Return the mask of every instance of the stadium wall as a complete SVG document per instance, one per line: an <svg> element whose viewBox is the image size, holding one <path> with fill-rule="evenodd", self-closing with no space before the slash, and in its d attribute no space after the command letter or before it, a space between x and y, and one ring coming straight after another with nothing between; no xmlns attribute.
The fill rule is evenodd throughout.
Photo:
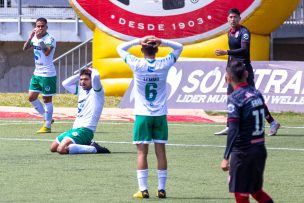
<svg viewBox="0 0 304 203"><path fill-rule="evenodd" d="M30 79L33 73L34 69L33 51L31 50L23 51L22 48L24 42L6 42L0 41L0 92L27 92ZM62 42L57 42L57 46L54 58L55 58L68 51L78 45L80 43ZM93 52L89 51L88 54L88 58L92 58L91 53ZM68 66L72 61L67 61ZM76 62L77 64L78 57L75 57ZM67 70L62 69L61 72L65 72ZM88 48L91 50L91 47Z"/></svg>

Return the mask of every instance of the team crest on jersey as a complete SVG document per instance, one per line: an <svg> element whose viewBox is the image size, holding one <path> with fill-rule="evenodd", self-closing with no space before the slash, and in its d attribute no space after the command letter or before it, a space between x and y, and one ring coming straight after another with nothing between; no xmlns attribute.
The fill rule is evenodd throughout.
<svg viewBox="0 0 304 203"><path fill-rule="evenodd" d="M46 86L45 89L45 91L50 91L51 87L50 89L50 86Z"/></svg>
<svg viewBox="0 0 304 203"><path fill-rule="evenodd" d="M227 107L228 114L229 113L231 113L235 111L235 105L230 103L229 103Z"/></svg>
<svg viewBox="0 0 304 203"><path fill-rule="evenodd" d="M155 70L155 68L151 66L148 67L148 72L154 72Z"/></svg>

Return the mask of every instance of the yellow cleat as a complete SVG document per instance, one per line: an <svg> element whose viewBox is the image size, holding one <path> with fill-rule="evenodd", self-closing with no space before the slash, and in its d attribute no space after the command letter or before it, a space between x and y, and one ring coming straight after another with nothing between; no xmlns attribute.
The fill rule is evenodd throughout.
<svg viewBox="0 0 304 203"><path fill-rule="evenodd" d="M139 191L133 195L133 198L149 198L149 195L148 190L143 190L145 191Z"/></svg>
<svg viewBox="0 0 304 203"><path fill-rule="evenodd" d="M38 133L51 133L51 128L48 128L44 126L40 128L37 132Z"/></svg>

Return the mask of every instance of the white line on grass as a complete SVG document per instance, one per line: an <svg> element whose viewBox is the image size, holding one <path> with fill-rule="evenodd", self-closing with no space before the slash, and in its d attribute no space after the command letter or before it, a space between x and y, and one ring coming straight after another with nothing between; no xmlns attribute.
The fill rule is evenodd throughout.
<svg viewBox="0 0 304 203"><path fill-rule="evenodd" d="M225 146L217 145L209 145L191 144L167 144L168 146L181 147L201 147L220 148L225 148ZM35 141L46 142L50 142L54 140L49 139L42 139L24 138L0 138L0 140L15 141ZM304 149L298 148L289 148L271 147L267 147L267 149L273 150L292 151L304 151ZM132 142L126 142L108 141L96 141L96 142L108 144L132 144Z"/></svg>
<svg viewBox="0 0 304 203"><path fill-rule="evenodd" d="M26 125L37 124L41 124L41 121L5 121L1 120L0 126L13 125ZM196 124L178 123L170 123L169 121L168 125L177 126L190 126L209 127L213 127L226 126L226 124L212 124L200 123ZM107 122L101 121L101 126L102 124L113 125L132 125L135 123L131 122L124 121L122 122ZM279 128L284 129L304 129L304 126L282 126ZM70 121L57 121L54 123L59 124L69 124L75 122L72 120ZM269 126L266 126L266 128L269 128Z"/></svg>

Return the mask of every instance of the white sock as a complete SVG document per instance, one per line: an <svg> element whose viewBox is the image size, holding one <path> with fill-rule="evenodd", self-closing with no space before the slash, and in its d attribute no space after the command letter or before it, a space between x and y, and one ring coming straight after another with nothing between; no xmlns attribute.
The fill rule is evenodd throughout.
<svg viewBox="0 0 304 203"><path fill-rule="evenodd" d="M146 170L137 170L137 176L139 188L140 191L143 191L148 189L147 183L148 179L148 169L144 169Z"/></svg>
<svg viewBox="0 0 304 203"><path fill-rule="evenodd" d="M43 106L39 99L37 99L31 102L32 105L42 117L44 117L45 111Z"/></svg>
<svg viewBox="0 0 304 203"><path fill-rule="evenodd" d="M167 174L167 170L157 170L158 176L158 190L163 190L161 189L165 190L166 186Z"/></svg>
<svg viewBox="0 0 304 203"><path fill-rule="evenodd" d="M45 103L45 115L44 117L46 122L45 123L45 127L50 128L51 128L51 125L53 113L53 103L51 102L47 103Z"/></svg>
<svg viewBox="0 0 304 203"><path fill-rule="evenodd" d="M68 148L69 148L69 154L93 154L97 152L96 148L92 146L88 145L72 144L70 144Z"/></svg>

